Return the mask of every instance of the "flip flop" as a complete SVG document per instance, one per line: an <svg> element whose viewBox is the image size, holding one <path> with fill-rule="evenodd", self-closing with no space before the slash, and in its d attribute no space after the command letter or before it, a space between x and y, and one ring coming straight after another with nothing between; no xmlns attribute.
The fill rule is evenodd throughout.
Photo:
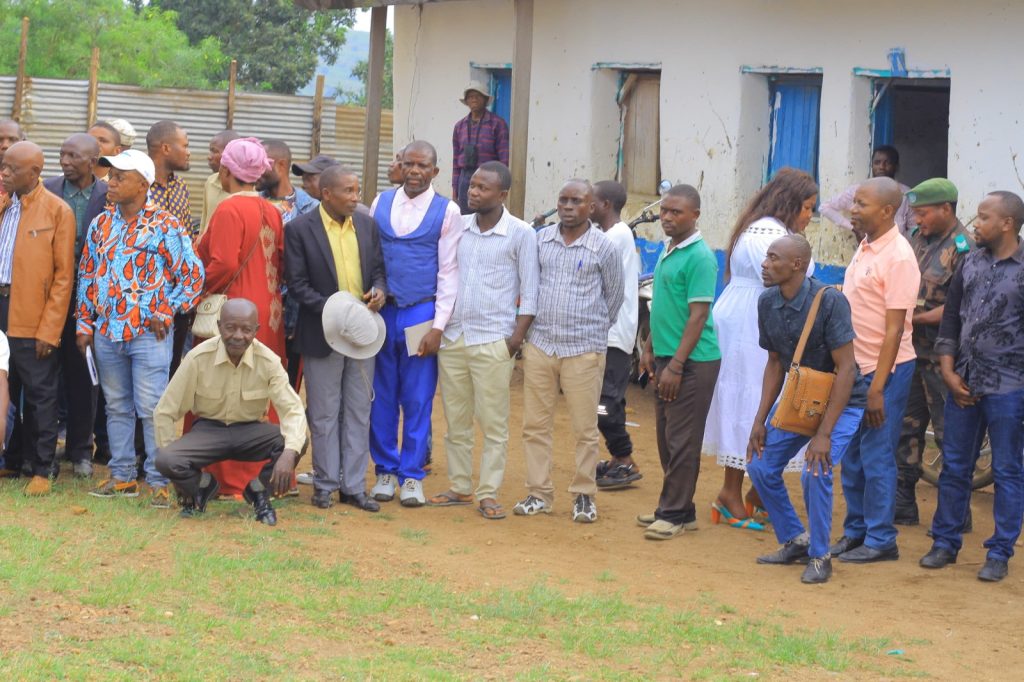
<svg viewBox="0 0 1024 682"><path fill-rule="evenodd" d="M445 507L450 506L467 506L471 504L473 500L472 494L464 496L449 490L434 496L429 499L427 503L431 506Z"/></svg>
<svg viewBox="0 0 1024 682"><path fill-rule="evenodd" d="M480 505L478 507L478 511L486 520L498 520L506 518L506 514L503 508L495 501L486 499L481 501ZM484 504L489 501L491 504Z"/></svg>

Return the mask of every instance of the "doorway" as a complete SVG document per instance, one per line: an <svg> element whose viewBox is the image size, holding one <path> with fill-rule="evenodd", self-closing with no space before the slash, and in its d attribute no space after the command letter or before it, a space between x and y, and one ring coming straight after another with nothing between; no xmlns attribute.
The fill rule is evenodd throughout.
<svg viewBox="0 0 1024 682"><path fill-rule="evenodd" d="M924 180L934 177L947 177L949 122L950 80L946 78L887 78L873 80L872 146L891 145L898 150L900 157L899 181L912 187Z"/></svg>

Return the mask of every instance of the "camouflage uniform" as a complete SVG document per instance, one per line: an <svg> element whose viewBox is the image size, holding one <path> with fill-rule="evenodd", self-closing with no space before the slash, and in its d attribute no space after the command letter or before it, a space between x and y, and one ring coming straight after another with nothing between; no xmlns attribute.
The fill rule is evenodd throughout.
<svg viewBox="0 0 1024 682"><path fill-rule="evenodd" d="M944 406L948 391L942 378L938 358L933 348L940 326L915 324L913 330L913 344L918 355L896 454L898 470L896 513L897 521L910 525L918 523L914 489L921 474L921 464L925 447L927 426L931 423L937 446L942 448ZM917 226L911 231L910 242L917 257L922 276L919 296L915 313L922 313L944 305L948 288L955 270L963 256L973 247L973 240L960 221L946 237L923 235Z"/></svg>

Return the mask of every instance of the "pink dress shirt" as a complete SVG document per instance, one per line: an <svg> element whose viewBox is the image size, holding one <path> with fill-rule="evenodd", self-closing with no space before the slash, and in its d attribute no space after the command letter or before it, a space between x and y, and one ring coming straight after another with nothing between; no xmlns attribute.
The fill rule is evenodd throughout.
<svg viewBox="0 0 1024 682"><path fill-rule="evenodd" d="M453 313L458 287L457 252L459 240L463 232L461 212L457 204L449 200L443 220L441 234L438 245L438 258L439 268L436 291L435 314L432 328L443 331ZM394 199L390 216L393 231L400 237L408 235L419 227L436 193L432 187L412 199L408 197L403 188L399 188ZM371 214L376 211L379 196L374 201L371 207Z"/></svg>

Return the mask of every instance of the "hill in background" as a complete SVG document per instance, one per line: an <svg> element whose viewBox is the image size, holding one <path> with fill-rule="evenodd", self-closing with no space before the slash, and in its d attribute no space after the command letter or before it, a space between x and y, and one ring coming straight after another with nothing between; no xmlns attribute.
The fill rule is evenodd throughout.
<svg viewBox="0 0 1024 682"><path fill-rule="evenodd" d="M358 62L368 58L369 50L369 32L349 30L346 34L346 39L334 65L318 64L315 74L325 74L325 97L329 97L339 89L361 94L364 86L360 80L351 76L351 72ZM298 95L312 96L315 92L315 85L316 75L310 82L298 91Z"/></svg>

